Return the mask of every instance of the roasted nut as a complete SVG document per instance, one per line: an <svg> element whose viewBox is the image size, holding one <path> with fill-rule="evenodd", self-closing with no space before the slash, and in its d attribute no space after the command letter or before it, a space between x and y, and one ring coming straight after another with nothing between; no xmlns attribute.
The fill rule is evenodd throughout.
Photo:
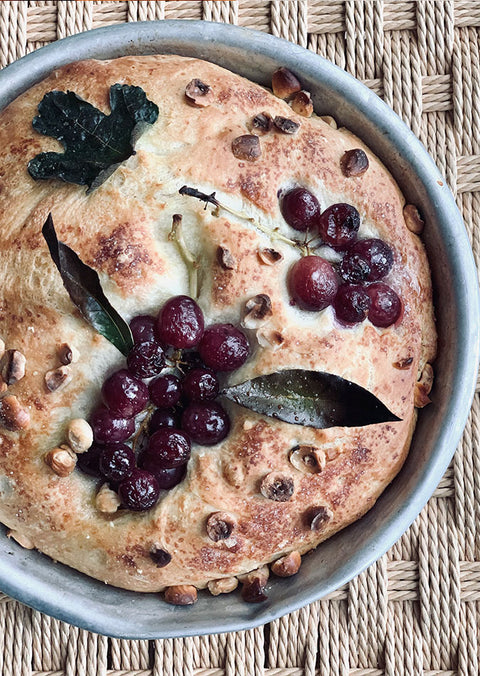
<svg viewBox="0 0 480 676"><path fill-rule="evenodd" d="M26 429L30 426L30 414L28 410L21 405L16 396L12 395L7 395L0 399L0 425L4 426L7 430L14 431L18 431Z"/></svg>
<svg viewBox="0 0 480 676"><path fill-rule="evenodd" d="M311 531L319 531L323 529L326 524L330 521L333 515L332 511L328 507L322 506L318 506L310 509L307 513L307 517Z"/></svg>
<svg viewBox="0 0 480 676"><path fill-rule="evenodd" d="M238 579L235 577L231 577L227 578L223 578L216 580L212 580L207 583L208 588L211 594L215 596L226 593L230 593L236 589L238 585Z"/></svg>
<svg viewBox="0 0 480 676"><path fill-rule="evenodd" d="M284 259L283 255L279 252L271 248L262 248L258 250L257 254L261 262L267 265L274 265L278 263Z"/></svg>
<svg viewBox="0 0 480 676"><path fill-rule="evenodd" d="M419 380L416 382L414 392L414 405L418 408L422 408L432 401L428 396L431 391L433 384L434 375L432 366L427 362L424 367Z"/></svg>
<svg viewBox="0 0 480 676"><path fill-rule="evenodd" d="M185 89L185 95L188 102L198 107L208 107L213 101L213 92L210 86L204 83L199 79L192 79L187 85Z"/></svg>
<svg viewBox="0 0 480 676"><path fill-rule="evenodd" d="M263 112L256 115L247 125L250 131L254 132L256 134L265 134L271 131L273 127L273 119L269 113Z"/></svg>
<svg viewBox="0 0 480 676"><path fill-rule="evenodd" d="M232 270L236 269L236 263L235 259L231 253L227 248L218 245L217 250L217 260L219 264L223 269Z"/></svg>
<svg viewBox="0 0 480 676"><path fill-rule="evenodd" d="M150 557L155 564L156 564L157 568L162 568L169 564L172 558L171 555L157 544L154 544L150 552Z"/></svg>
<svg viewBox="0 0 480 676"><path fill-rule="evenodd" d="M69 445L75 453L83 453L91 447L93 442L93 431L89 423L85 419L77 418L78 419L73 419L68 423L66 436Z"/></svg>
<svg viewBox="0 0 480 676"><path fill-rule="evenodd" d="M274 124L277 129L283 133L290 135L294 134L299 130L300 124L288 118L280 116L276 116L274 119Z"/></svg>
<svg viewBox="0 0 480 676"><path fill-rule="evenodd" d="M58 353L59 359L62 365L68 365L77 361L79 357L79 353L76 348L64 342L60 347Z"/></svg>
<svg viewBox="0 0 480 676"><path fill-rule="evenodd" d="M24 548L29 550L34 549L34 545L32 541L25 535L18 531L11 529L7 530L7 537L15 540L18 544Z"/></svg>
<svg viewBox="0 0 480 676"><path fill-rule="evenodd" d="M109 487L107 483L106 483L101 486L96 496L95 501L96 508L103 513L113 514L117 511L121 504L121 500L118 494Z"/></svg>
<svg viewBox="0 0 480 676"><path fill-rule="evenodd" d="M0 373L4 382L9 386L14 384L24 377L25 373L26 358L21 352L15 349L10 349L5 352L0 360Z"/></svg>
<svg viewBox="0 0 480 676"><path fill-rule="evenodd" d="M191 585L174 585L176 586L167 587L165 591L164 598L166 602L175 605L193 605L197 600L197 589Z"/></svg>
<svg viewBox="0 0 480 676"><path fill-rule="evenodd" d="M401 370L405 370L409 368L413 362L413 357L408 357L399 360L393 363L394 368Z"/></svg>
<svg viewBox="0 0 480 676"><path fill-rule="evenodd" d="M308 445L297 445L289 452L289 460L294 467L301 472L312 473L319 473L324 469L326 462L326 457L323 451L314 446Z"/></svg>
<svg viewBox="0 0 480 676"><path fill-rule="evenodd" d="M294 492L294 483L293 478L276 471L273 471L266 475L261 482L260 491L262 495L268 499L280 502L285 502L290 500Z"/></svg>
<svg viewBox="0 0 480 676"><path fill-rule="evenodd" d="M44 457L45 462L54 472L56 474L61 477L65 477L72 473L75 468L77 460L76 454L72 451L70 447L63 443L62 445L49 451Z"/></svg>
<svg viewBox="0 0 480 676"><path fill-rule="evenodd" d="M261 148L258 135L243 135L234 139L231 144L233 155L238 159L250 161L256 161L261 155Z"/></svg>
<svg viewBox="0 0 480 676"><path fill-rule="evenodd" d="M0 394L2 394L7 391L8 387L7 385L0 376Z"/></svg>
<svg viewBox="0 0 480 676"><path fill-rule="evenodd" d="M208 537L215 542L229 538L236 525L236 519L228 513L219 511L211 514L208 518L206 524L206 529Z"/></svg>
<svg viewBox="0 0 480 676"><path fill-rule="evenodd" d="M313 102L312 104L310 93L304 90L296 93L293 98L291 104L293 111L302 116L306 117L310 117L313 113Z"/></svg>
<svg viewBox="0 0 480 676"><path fill-rule="evenodd" d="M297 92L301 91L301 84L295 75L285 67L281 67L274 72L272 76L272 89L274 94L281 99L287 99Z"/></svg>
<svg viewBox="0 0 480 676"><path fill-rule="evenodd" d="M283 335L277 330L266 327L262 327L257 330L256 335L257 340L260 346L265 348L269 348L275 351L279 349L283 345L284 341Z"/></svg>
<svg viewBox="0 0 480 676"><path fill-rule="evenodd" d="M403 210L404 218L407 228L413 233L417 235L421 233L424 227L425 223L420 214L416 206L412 204L407 204Z"/></svg>
<svg viewBox="0 0 480 676"><path fill-rule="evenodd" d="M264 565L259 568L249 572L238 575L238 579L242 584L250 582L254 580L258 579L262 585L266 585L267 581L268 581L270 572L268 566Z"/></svg>
<svg viewBox="0 0 480 676"><path fill-rule="evenodd" d="M51 392L55 391L62 387L66 386L72 379L72 374L70 369L68 365L64 365L58 368L47 372L45 376L45 384L48 390Z"/></svg>
<svg viewBox="0 0 480 676"><path fill-rule="evenodd" d="M321 116L321 118L320 119L334 129L337 129L338 127L337 123L334 117L327 115L325 116Z"/></svg>
<svg viewBox="0 0 480 676"><path fill-rule="evenodd" d="M298 551L294 551L280 558L271 564L271 570L276 576L283 577L288 577L296 574L301 566L301 556Z"/></svg>
<svg viewBox="0 0 480 676"><path fill-rule="evenodd" d="M340 164L342 172L346 177L354 177L362 175L366 172L369 166L368 158L365 152L361 149L352 149L345 152L340 161Z"/></svg>
<svg viewBox="0 0 480 676"><path fill-rule="evenodd" d="M242 326L249 329L255 329L268 317L272 315L272 309L270 297L265 294L258 294L246 302L243 313Z"/></svg>
<svg viewBox="0 0 480 676"><path fill-rule="evenodd" d="M2 357L5 351L5 344L3 340L1 338L0 341L0 358Z"/></svg>

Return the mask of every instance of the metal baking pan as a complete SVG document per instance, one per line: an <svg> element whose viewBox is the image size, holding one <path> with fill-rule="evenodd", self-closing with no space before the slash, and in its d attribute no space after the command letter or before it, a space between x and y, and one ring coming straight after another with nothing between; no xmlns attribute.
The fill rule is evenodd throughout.
<svg viewBox="0 0 480 676"><path fill-rule="evenodd" d="M198 602L192 607L172 607L163 602L159 595L130 592L107 586L34 551L26 551L0 534L0 590L34 608L80 627L109 636L153 639L240 630L263 624L318 599L346 583L387 551L410 525L434 491L448 465L462 433L474 394L479 354L479 296L475 266L463 222L450 191L421 143L379 98L353 77L311 52L270 35L227 25L196 21L165 21L117 25L90 31L54 43L24 57L0 73L0 109L60 65L86 58L108 59L130 54L171 53L207 59L263 85L269 85L273 70L282 65L296 73L307 90L311 91L317 114L332 114L338 122L358 135L378 155L397 180L408 201L418 205L427 220L423 238L432 267L439 338L439 349L432 405L421 411L411 449L404 468L367 515L305 556L299 574L293 578L271 581L268 601L260 605L244 603L237 592L213 599L207 592L200 593Z"/></svg>

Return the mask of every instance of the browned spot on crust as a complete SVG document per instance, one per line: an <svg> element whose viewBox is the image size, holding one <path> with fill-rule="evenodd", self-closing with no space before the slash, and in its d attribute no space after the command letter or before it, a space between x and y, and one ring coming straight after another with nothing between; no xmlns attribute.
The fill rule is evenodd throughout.
<svg viewBox="0 0 480 676"><path fill-rule="evenodd" d="M92 264L101 268L111 276L119 276L129 278L134 276L138 278L141 274L140 269L145 266L150 266L153 262L149 253L145 247L139 242L132 241L132 232L135 232L135 228L128 224L119 225L109 236L99 236L97 248L92 260Z"/></svg>

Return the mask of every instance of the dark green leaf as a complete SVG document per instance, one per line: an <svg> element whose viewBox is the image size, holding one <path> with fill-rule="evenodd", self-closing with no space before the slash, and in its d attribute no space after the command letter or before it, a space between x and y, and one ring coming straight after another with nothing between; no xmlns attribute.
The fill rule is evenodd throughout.
<svg viewBox="0 0 480 676"><path fill-rule="evenodd" d="M44 135L58 139L65 149L65 153L49 152L38 154L28 163L28 170L33 179L47 179L58 178L64 181L88 186L90 191L101 185L116 168L133 154L135 142L148 125L154 124L158 117L158 106L148 100L142 88L128 85L114 84L110 89L110 102L111 112L108 116L73 92L51 91L44 96L38 107L39 115L34 118L32 123L35 130Z"/></svg>
<svg viewBox="0 0 480 676"><path fill-rule="evenodd" d="M339 427L354 427L401 420L371 393L360 386L338 376L328 373L295 369L282 371L258 377L240 384L223 389L222 394L231 400L258 413L290 423L318 428Z"/></svg>
<svg viewBox="0 0 480 676"><path fill-rule="evenodd" d="M126 356L133 346L133 339L129 326L108 301L102 289L97 272L84 263L73 250L62 242L58 240L51 215L50 213L42 229L42 233L47 243L52 259L59 271L64 285L73 303L95 330L106 338Z"/></svg>

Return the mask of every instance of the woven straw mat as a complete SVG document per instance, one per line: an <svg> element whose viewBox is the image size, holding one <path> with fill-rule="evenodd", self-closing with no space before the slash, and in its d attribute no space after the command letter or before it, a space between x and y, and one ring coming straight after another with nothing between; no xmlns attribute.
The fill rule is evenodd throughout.
<svg viewBox="0 0 480 676"><path fill-rule="evenodd" d="M318 602L265 626L251 631L176 640L126 641L98 636L52 619L2 596L0 606L0 670L4 674L46 676L95 674L113 676L181 675L210 676L259 675L278 676L349 675L361 676L442 675L477 676L480 672L480 474L479 424L480 406L477 390L469 422L451 465L427 506L407 533L383 558L346 586ZM426 146L446 178L463 213L477 263L480 259L480 69L479 64L480 2L456 1L289 0L188 1L162 2L0 2L0 67L47 43L81 31L117 23L165 19L198 19L236 24L280 36L320 54L363 81L397 112Z"/></svg>

